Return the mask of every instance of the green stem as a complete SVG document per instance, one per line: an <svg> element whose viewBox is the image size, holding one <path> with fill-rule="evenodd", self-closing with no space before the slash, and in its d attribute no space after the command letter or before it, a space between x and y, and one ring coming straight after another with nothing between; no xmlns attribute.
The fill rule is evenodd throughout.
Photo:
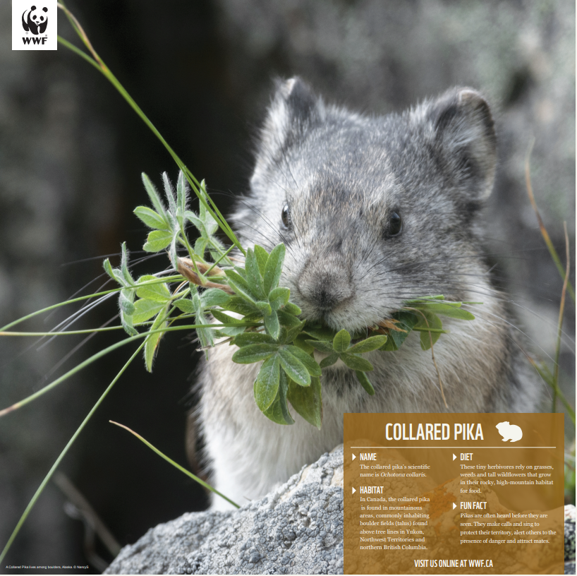
<svg viewBox="0 0 577 576"><path fill-rule="evenodd" d="M136 437L152 450L176 468L206 488L219 496L237 508L240 508L240 506L195 475L190 472L171 459L137 433L126 426L110 420L109 422L128 431Z"/></svg>
<svg viewBox="0 0 577 576"><path fill-rule="evenodd" d="M215 251L216 251L220 254L219 258L215 261L211 267L206 273L208 276L208 272L224 259L226 258L227 262L224 263L227 265L231 265L232 267L232 262L227 257L230 252L234 249L234 246L229 247L228 249L223 252L221 247L214 241L213 236L208 238L209 243Z"/></svg>
<svg viewBox="0 0 577 576"><path fill-rule="evenodd" d="M564 272L564 280L561 297L559 313L557 338L555 355L554 374L554 390L552 412L556 412L556 401L560 392L559 383L559 363L564 310L565 304L565 297L568 285L568 279L570 267L569 244L566 222L564 222L564 228L566 248L566 268Z"/></svg>
<svg viewBox="0 0 577 576"><path fill-rule="evenodd" d="M120 377L144 347L144 343L142 343L118 373L98 400L88 414L82 423L70 439L42 482L26 508L3 550L0 556L0 565L1 565L13 542L32 509L64 457L72 446L79 435Z"/></svg>

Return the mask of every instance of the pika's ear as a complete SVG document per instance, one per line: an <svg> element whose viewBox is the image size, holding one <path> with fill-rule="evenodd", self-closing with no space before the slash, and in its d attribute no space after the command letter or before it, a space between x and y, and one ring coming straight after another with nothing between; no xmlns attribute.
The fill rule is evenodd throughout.
<svg viewBox="0 0 577 576"><path fill-rule="evenodd" d="M285 153L288 147L297 142L299 138L310 126L323 120L325 115L325 109L321 98L316 96L310 87L297 76L288 80L276 81L276 89L263 126L260 135L260 144L258 152L257 167L259 162L275 162Z"/></svg>
<svg viewBox="0 0 577 576"><path fill-rule="evenodd" d="M496 137L493 120L489 106L480 93L470 88L453 88L427 106L426 116L434 143L435 157L439 159L444 174L468 194L469 200L482 201L489 197L493 187L496 163Z"/></svg>

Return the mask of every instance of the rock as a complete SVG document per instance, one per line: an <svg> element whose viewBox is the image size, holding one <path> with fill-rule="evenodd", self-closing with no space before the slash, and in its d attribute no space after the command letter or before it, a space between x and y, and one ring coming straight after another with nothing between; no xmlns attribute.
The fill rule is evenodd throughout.
<svg viewBox="0 0 577 576"><path fill-rule="evenodd" d="M574 505L567 505L565 508L564 533L564 558L565 562L564 569L564 574L576 574L576 525L576 509Z"/></svg>
<svg viewBox="0 0 577 576"><path fill-rule="evenodd" d="M250 504L237 511L188 513L175 520L151 529L137 543L125 547L107 570L106 574L139 574L144 573L167 574L326 574L343 573L343 468L343 453L340 447L329 454L325 454L315 463L304 468L262 500Z"/></svg>

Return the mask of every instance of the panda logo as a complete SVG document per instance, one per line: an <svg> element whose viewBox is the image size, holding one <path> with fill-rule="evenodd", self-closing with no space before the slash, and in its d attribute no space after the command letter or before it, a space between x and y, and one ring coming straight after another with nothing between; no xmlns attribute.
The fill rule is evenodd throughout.
<svg viewBox="0 0 577 576"><path fill-rule="evenodd" d="M37 35L44 33L46 30L48 22L48 8L44 7L38 11L36 6L32 6L30 9L25 11L22 16L22 26L25 31Z"/></svg>

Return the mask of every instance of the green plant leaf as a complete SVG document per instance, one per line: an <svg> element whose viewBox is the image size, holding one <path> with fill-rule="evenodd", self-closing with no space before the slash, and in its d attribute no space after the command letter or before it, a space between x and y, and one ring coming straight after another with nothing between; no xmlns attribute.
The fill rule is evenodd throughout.
<svg viewBox="0 0 577 576"><path fill-rule="evenodd" d="M282 308L275 313L279 316L278 317L281 324L289 329L296 327L301 325L301 320L297 317L291 314L286 313Z"/></svg>
<svg viewBox="0 0 577 576"><path fill-rule="evenodd" d="M313 353L314 349L308 342L308 337L305 333L300 333L293 341L295 346L300 348L308 354ZM291 342L289 338L287 338L287 342Z"/></svg>
<svg viewBox="0 0 577 576"><path fill-rule="evenodd" d="M232 272L238 274L245 282L246 284L247 280L247 276L246 271L244 268L238 266L234 266ZM249 289L248 284L247 285L247 289Z"/></svg>
<svg viewBox="0 0 577 576"><path fill-rule="evenodd" d="M260 301L255 303L256 308L262 313L265 317L272 314L273 310L268 302Z"/></svg>
<svg viewBox="0 0 577 576"><path fill-rule="evenodd" d="M147 192L153 206L158 214L162 216L164 220L168 222L166 211L158 193L155 187L152 183L148 176L144 172L141 176L146 192Z"/></svg>
<svg viewBox="0 0 577 576"><path fill-rule="evenodd" d="M288 384L286 375L282 370L280 373L280 386L276 397L271 405L263 414L277 424L286 425L291 425L295 423L288 410L286 397L288 389Z"/></svg>
<svg viewBox="0 0 577 576"><path fill-rule="evenodd" d="M349 347L351 339L349 332L343 329L336 334L333 341L333 350L338 353L345 352Z"/></svg>
<svg viewBox="0 0 577 576"><path fill-rule="evenodd" d="M257 307L253 304L238 296L231 296L227 302L220 304L223 309L246 316L250 314L257 313L261 314Z"/></svg>
<svg viewBox="0 0 577 576"><path fill-rule="evenodd" d="M405 301L406 306L407 305L411 305L421 303L424 301L439 300L444 300L444 295L435 295L433 296L425 296L410 300Z"/></svg>
<svg viewBox="0 0 577 576"><path fill-rule="evenodd" d="M154 359L160 339L164 332L159 332L157 333L151 334L147 337L144 349L145 363L147 371L152 373L152 367ZM150 329L152 331L160 329L165 321L165 316L161 312L156 318Z"/></svg>
<svg viewBox="0 0 577 576"><path fill-rule="evenodd" d="M175 192L166 172L162 172L162 178L164 186L165 196L168 202L169 212L174 218L177 213L177 207L175 197Z"/></svg>
<svg viewBox="0 0 577 576"><path fill-rule="evenodd" d="M216 233L219 227L219 226L218 222L214 219L211 213L207 211L206 216L204 223L205 223L205 227L209 236L211 236Z"/></svg>
<svg viewBox="0 0 577 576"><path fill-rule="evenodd" d="M287 376L301 386L309 386L311 382L310 374L304 364L294 355L286 349L282 348L279 351L281 365Z"/></svg>
<svg viewBox="0 0 577 576"><path fill-rule="evenodd" d="M130 316L134 315L135 307L133 301L133 291L126 289L122 289L119 298L119 305L120 309L125 315Z"/></svg>
<svg viewBox="0 0 577 576"><path fill-rule="evenodd" d="M279 351L278 345L263 343L259 344L254 344L243 347L238 350L233 354L232 359L235 362L241 364L248 364L266 360Z"/></svg>
<svg viewBox="0 0 577 576"><path fill-rule="evenodd" d="M299 348L298 347L289 345L285 348L294 356L304 365L311 376L316 377L320 377L321 373L321 369L319 365L314 358Z"/></svg>
<svg viewBox="0 0 577 576"><path fill-rule="evenodd" d="M294 341L301 332L306 323L304 320L297 325L295 325L289 328L284 338L285 343L290 343ZM309 351L312 352L312 347Z"/></svg>
<svg viewBox="0 0 577 576"><path fill-rule="evenodd" d="M137 284L139 286L136 291L137 296L140 298L157 302L164 303L171 299L172 295L166 284L158 282L158 278L150 275L146 275L139 278ZM155 282L157 283L146 285L140 285L147 282Z"/></svg>
<svg viewBox="0 0 577 576"><path fill-rule="evenodd" d="M165 304L149 300L140 299L135 302L134 306L135 310L132 318L133 324L137 325L142 323L157 315L165 306ZM192 310L192 302L191 305Z"/></svg>
<svg viewBox="0 0 577 576"><path fill-rule="evenodd" d="M214 218L209 210L207 210L206 206L202 201L200 204L199 211L200 219L202 220L205 229L208 236L215 234L219 227L218 223ZM199 189L200 193L208 202L210 199L208 193L207 193L205 180L204 179L200 182Z"/></svg>
<svg viewBox="0 0 577 576"><path fill-rule="evenodd" d="M177 205L178 213L181 219L183 218L186 210L187 200L188 202L187 184L182 170L180 170L178 177L176 190L177 196Z"/></svg>
<svg viewBox="0 0 577 576"><path fill-rule="evenodd" d="M317 377L311 379L311 386L307 387L303 387L298 385L291 380L289 383L287 398L297 413L308 422L320 430L322 425L322 396L320 379Z"/></svg>
<svg viewBox="0 0 577 576"><path fill-rule="evenodd" d="M409 311L401 311L397 312L392 315L394 319L398 320L397 326L406 332L402 332L391 330L389 333L388 339L382 349L388 351L394 351L398 350L418 322L417 313Z"/></svg>
<svg viewBox="0 0 577 576"><path fill-rule="evenodd" d="M339 354L333 352L333 353L328 356L321 361L320 364L321 369L324 368L328 367L335 364L339 359Z"/></svg>
<svg viewBox="0 0 577 576"><path fill-rule="evenodd" d="M423 304L418 304L413 307L429 311L432 313L462 320L474 320L475 318L473 314L468 311L461 308L461 303L451 303L430 302Z"/></svg>
<svg viewBox="0 0 577 576"><path fill-rule="evenodd" d="M400 345L397 345L395 340L391 337L389 337L387 341L380 350L387 351L395 351L399 349Z"/></svg>
<svg viewBox="0 0 577 576"><path fill-rule="evenodd" d="M315 349L327 354L331 354L334 352L332 343L327 341L313 340L307 339L305 342Z"/></svg>
<svg viewBox="0 0 577 576"><path fill-rule="evenodd" d="M366 359L361 356L354 354L344 353L340 353L340 359L344 362L346 366L354 370L362 371L364 372L373 370L373 365Z"/></svg>
<svg viewBox="0 0 577 576"><path fill-rule="evenodd" d="M246 326L239 326L237 327L232 327L216 328L212 330L215 335L215 337L235 337L241 334L246 330Z"/></svg>
<svg viewBox="0 0 577 576"><path fill-rule="evenodd" d="M266 330L275 340L278 339L280 332L280 328L281 328L277 312L271 310L271 314L265 314L264 318L264 322Z"/></svg>
<svg viewBox="0 0 577 576"><path fill-rule="evenodd" d="M276 355L266 360L261 367L257 378L254 384L254 395L257 405L261 411L265 412L271 405L274 401L278 393L280 384L280 364L278 356Z"/></svg>
<svg viewBox="0 0 577 576"><path fill-rule="evenodd" d="M202 238L206 242L208 242L208 236L205 229L203 221L191 210L187 210L185 213L185 218L188 219L199 232Z"/></svg>
<svg viewBox="0 0 577 576"><path fill-rule="evenodd" d="M125 242L123 242L121 248L121 272L127 286L134 286L135 282L128 268L128 263L129 259L127 247Z"/></svg>
<svg viewBox="0 0 577 576"><path fill-rule="evenodd" d="M414 330L421 330L420 339L422 350L430 350L432 341L433 346L439 338L442 331L442 322L438 316L432 312L421 310L420 312L421 318L419 319L419 323L414 326ZM424 315L427 321L423 318Z"/></svg>
<svg viewBox="0 0 577 576"><path fill-rule="evenodd" d="M116 277L109 259L107 257L103 262L103 266L107 275L111 277L114 281L116 281Z"/></svg>
<svg viewBox="0 0 577 576"><path fill-rule="evenodd" d="M254 253L256 257L260 273L264 277L266 266L269 256L268 252L258 245L254 245Z"/></svg>
<svg viewBox="0 0 577 576"><path fill-rule="evenodd" d="M289 302L284 306L283 310L287 313L295 316L299 316L302 312L302 310L296 305L293 303Z"/></svg>
<svg viewBox="0 0 577 576"><path fill-rule="evenodd" d="M244 319L240 319L234 318L220 311L215 309L211 309L210 312L217 320L224 324L230 324L234 326L245 327L249 325L245 317Z"/></svg>
<svg viewBox="0 0 577 576"><path fill-rule="evenodd" d="M173 236L172 232L168 231L155 230L149 233L147 240L142 249L148 252L155 253L160 251L164 249L171 244Z"/></svg>
<svg viewBox="0 0 577 576"><path fill-rule="evenodd" d="M190 298L185 297L174 300L173 304L181 311L186 314L193 314L198 313L194 306Z"/></svg>
<svg viewBox="0 0 577 576"><path fill-rule="evenodd" d="M177 245L179 242L184 245L185 245L179 237L178 231L175 231L171 242L168 250L169 254L169 258L174 267L176 268L178 260ZM203 282L205 278L200 273L199 276Z"/></svg>
<svg viewBox="0 0 577 576"><path fill-rule="evenodd" d="M146 206L139 206L132 212L147 226L155 230L159 230L168 231L169 227L168 223L156 212L150 208Z"/></svg>
<svg viewBox="0 0 577 576"><path fill-rule="evenodd" d="M239 347L243 347L254 344L265 343L274 344L273 338L267 334L256 332L247 332L235 337L233 343Z"/></svg>
<svg viewBox="0 0 577 576"><path fill-rule="evenodd" d="M360 354L365 353L376 350L382 347L386 343L387 339L387 335L381 335L368 338L351 346L347 351L349 353L353 353Z"/></svg>
<svg viewBox="0 0 577 576"><path fill-rule="evenodd" d="M323 341L327 341L331 342L331 349L332 347L332 342L336 334L335 331L325 326L317 325L312 325L307 322L307 324L304 329L304 333L305 332L317 340Z"/></svg>
<svg viewBox="0 0 577 576"><path fill-rule="evenodd" d="M267 295L275 288L277 287L281 274L286 250L284 244L279 244L274 248L270 254L266 264L264 278L264 290Z"/></svg>
<svg viewBox="0 0 577 576"><path fill-rule="evenodd" d="M230 286L238 296L254 304L255 304L258 299L253 294L247 281L241 275L236 272L232 270L226 270L225 273L228 279L228 282Z"/></svg>
<svg viewBox="0 0 577 576"><path fill-rule="evenodd" d="M200 297L203 307L207 308L213 306L223 306L227 304L230 300L231 296L226 293L222 290L218 288L209 288L202 293Z"/></svg>
<svg viewBox="0 0 577 576"><path fill-rule="evenodd" d="M253 250L248 248L245 263L245 268L248 285L251 293L255 295L261 302L267 298L263 288L263 279L260 272L256 257Z"/></svg>
<svg viewBox="0 0 577 576"><path fill-rule="evenodd" d="M196 255L202 259L204 259L205 252L208 244L208 239L205 237L200 236L196 241L194 245L194 251L195 255Z"/></svg>
<svg viewBox="0 0 577 576"><path fill-rule="evenodd" d="M371 383L365 373L361 371L355 371L357 378L363 387L369 395L374 395L375 391Z"/></svg>
<svg viewBox="0 0 577 576"><path fill-rule="evenodd" d="M268 295L268 299L273 310L277 310L283 306L287 305L290 295L290 290L287 288L277 287L272 290Z"/></svg>

